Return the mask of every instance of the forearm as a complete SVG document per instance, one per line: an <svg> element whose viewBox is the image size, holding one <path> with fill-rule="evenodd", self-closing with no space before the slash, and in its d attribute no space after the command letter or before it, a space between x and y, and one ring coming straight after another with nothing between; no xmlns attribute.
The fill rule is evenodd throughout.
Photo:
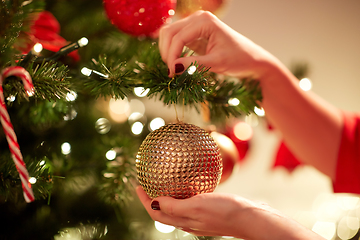
<svg viewBox="0 0 360 240"><path fill-rule="evenodd" d="M339 110L322 99L311 91L306 92L300 89L298 85L298 80L280 63L276 63L275 67L270 67L268 73L263 75L260 79L260 83L262 88L263 98L262 105L266 112L266 115L271 124L282 133L282 137L287 145L298 158L305 163L312 165L320 171L334 179L338 151L342 129L342 118Z"/></svg>
<svg viewBox="0 0 360 240"><path fill-rule="evenodd" d="M325 240L322 237L293 220L283 215L276 210L271 208L267 205L261 204L255 204L254 207L248 209L248 214L243 214L238 216L238 222L247 223L250 225L244 224L238 228L240 230L236 237L243 238L247 240L284 240L282 239L291 240Z"/></svg>

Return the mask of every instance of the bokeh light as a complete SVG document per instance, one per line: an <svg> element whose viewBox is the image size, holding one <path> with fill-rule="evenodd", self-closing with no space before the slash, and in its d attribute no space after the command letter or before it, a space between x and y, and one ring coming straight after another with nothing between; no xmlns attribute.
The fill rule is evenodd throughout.
<svg viewBox="0 0 360 240"><path fill-rule="evenodd" d="M244 122L239 122L234 126L233 130L235 137L239 139L239 140L246 141L251 139L253 135L253 131L252 127L248 124Z"/></svg>
<svg viewBox="0 0 360 240"><path fill-rule="evenodd" d="M159 232L166 233L170 233L174 231L175 229L175 227L173 226L168 225L161 223L157 221L154 222L155 227Z"/></svg>
<svg viewBox="0 0 360 240"><path fill-rule="evenodd" d="M160 128L161 127L165 125L165 120L159 117L158 117L156 118L155 118L150 122L149 126L151 131L153 131Z"/></svg>
<svg viewBox="0 0 360 240"><path fill-rule="evenodd" d="M95 129L96 129L98 133L103 134L105 134L109 132L111 128L111 124L109 120L105 118L99 118L95 123Z"/></svg>
<svg viewBox="0 0 360 240"><path fill-rule="evenodd" d="M138 122L133 123L131 127L131 130L134 135L138 135L142 133L144 126L142 123L137 121Z"/></svg>

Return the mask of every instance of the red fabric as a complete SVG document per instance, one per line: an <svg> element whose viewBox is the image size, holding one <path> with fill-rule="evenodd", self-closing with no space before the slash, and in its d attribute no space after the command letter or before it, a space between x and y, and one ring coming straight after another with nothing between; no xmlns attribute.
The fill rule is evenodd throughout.
<svg viewBox="0 0 360 240"><path fill-rule="evenodd" d="M335 181L333 183L333 190L338 193L342 192L360 194L360 115L351 113L344 113L344 127L338 156Z"/></svg>

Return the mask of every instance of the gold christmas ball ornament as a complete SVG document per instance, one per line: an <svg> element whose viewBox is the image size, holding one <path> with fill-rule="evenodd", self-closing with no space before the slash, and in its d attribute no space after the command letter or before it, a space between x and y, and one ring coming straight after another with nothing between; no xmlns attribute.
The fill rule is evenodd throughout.
<svg viewBox="0 0 360 240"><path fill-rule="evenodd" d="M168 124L150 133L143 141L138 151L136 158L136 166L138 179L140 184L151 199L160 196L170 196L174 198L181 199L187 198L202 193L213 192L219 183L222 172L222 161L219 147L209 133L197 126L190 124L180 122Z"/></svg>

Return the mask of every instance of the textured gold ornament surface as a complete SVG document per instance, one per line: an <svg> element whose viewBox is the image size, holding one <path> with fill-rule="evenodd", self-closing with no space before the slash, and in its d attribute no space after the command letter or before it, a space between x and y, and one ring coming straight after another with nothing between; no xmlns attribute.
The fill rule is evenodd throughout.
<svg viewBox="0 0 360 240"><path fill-rule="evenodd" d="M140 147L136 159L136 164L138 179L140 184L150 198L154 198L158 196L169 196L180 199L187 198L201 193L205 193L214 191L220 180L222 172L222 161L219 147L210 135L203 129L195 125L180 122L168 124L152 132L145 138Z"/></svg>

